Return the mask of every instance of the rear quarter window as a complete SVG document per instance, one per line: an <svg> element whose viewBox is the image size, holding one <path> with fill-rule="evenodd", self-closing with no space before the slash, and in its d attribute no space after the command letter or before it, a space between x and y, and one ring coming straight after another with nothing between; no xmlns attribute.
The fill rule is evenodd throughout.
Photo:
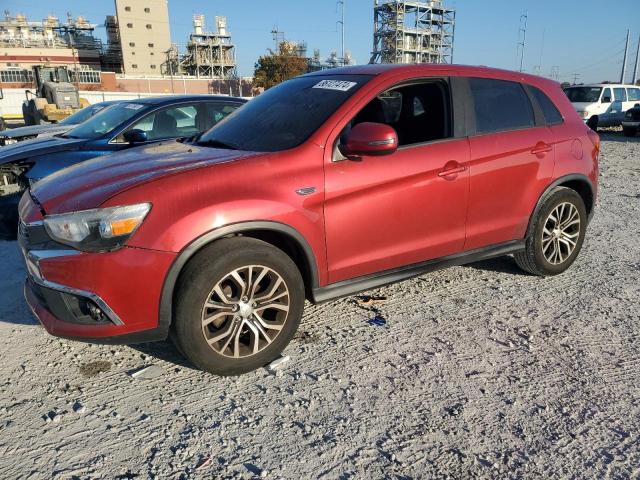
<svg viewBox="0 0 640 480"><path fill-rule="evenodd" d="M535 121L533 109L528 97L522 86L518 83L509 81L479 78L470 78L469 83L473 98L476 121L476 133L481 134L535 127Z"/></svg>
<svg viewBox="0 0 640 480"><path fill-rule="evenodd" d="M614 88L614 95L615 101L623 101L621 102L627 101L627 97L625 88Z"/></svg>
<svg viewBox="0 0 640 480"><path fill-rule="evenodd" d="M640 99L640 88L630 88L632 89L627 89L628 95L628 100L631 101L639 101Z"/></svg>
<svg viewBox="0 0 640 480"><path fill-rule="evenodd" d="M560 112L550 98L541 90L536 87L529 86L530 91L532 92L535 99L539 105L544 117L547 124L558 124L563 122L563 118Z"/></svg>

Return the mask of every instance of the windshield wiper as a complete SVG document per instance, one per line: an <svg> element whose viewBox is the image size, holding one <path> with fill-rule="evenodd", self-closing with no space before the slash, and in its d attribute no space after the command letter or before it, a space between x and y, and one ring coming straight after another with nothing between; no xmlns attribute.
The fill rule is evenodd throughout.
<svg viewBox="0 0 640 480"><path fill-rule="evenodd" d="M213 140L200 141L196 142L196 145L217 148L233 150L238 150L240 149L236 146L216 140L211 139Z"/></svg>

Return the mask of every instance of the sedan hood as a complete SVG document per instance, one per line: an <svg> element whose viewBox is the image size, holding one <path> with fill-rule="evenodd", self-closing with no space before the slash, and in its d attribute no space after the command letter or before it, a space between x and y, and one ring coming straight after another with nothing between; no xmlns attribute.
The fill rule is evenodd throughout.
<svg viewBox="0 0 640 480"><path fill-rule="evenodd" d="M71 150L75 150L85 143L86 139L76 139L57 137L48 137L46 138L38 138L13 144L0 148L0 164L8 163L19 160L25 160L39 155Z"/></svg>
<svg viewBox="0 0 640 480"><path fill-rule="evenodd" d="M256 152L225 150L186 144L174 141L129 149L108 156L96 158L59 171L36 183L30 192L40 204L46 214L54 214L96 208L113 196L135 186L167 176L215 164L263 155Z"/></svg>
<svg viewBox="0 0 640 480"><path fill-rule="evenodd" d="M5 130L0 133L0 137L18 139L24 137L43 135L51 136L55 134L65 133L74 127L74 125L48 124L50 125L34 125Z"/></svg>

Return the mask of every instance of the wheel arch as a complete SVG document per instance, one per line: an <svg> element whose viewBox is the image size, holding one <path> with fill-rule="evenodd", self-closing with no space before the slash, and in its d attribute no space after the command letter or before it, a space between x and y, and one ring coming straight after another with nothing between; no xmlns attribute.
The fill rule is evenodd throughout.
<svg viewBox="0 0 640 480"><path fill-rule="evenodd" d="M258 239L270 244L286 253L297 265L303 278L307 298L311 298L311 292L318 287L318 279L317 262L313 250L302 234L292 227L283 223L272 221L252 221L227 225L208 232L197 238L184 248L178 255L171 266L165 278L160 298L158 326L164 329L168 330L173 320L173 304L175 289L179 276L190 259L205 247L221 239L236 236L243 236Z"/></svg>
<svg viewBox="0 0 640 480"><path fill-rule="evenodd" d="M526 236L528 236L533 226L533 221L546 199L556 187L564 187L569 188L577 192L583 200L587 213L589 221L593 215L594 201L594 189L591 181L586 175L580 174L570 174L557 179L546 188L539 198L537 203L530 217L527 229Z"/></svg>

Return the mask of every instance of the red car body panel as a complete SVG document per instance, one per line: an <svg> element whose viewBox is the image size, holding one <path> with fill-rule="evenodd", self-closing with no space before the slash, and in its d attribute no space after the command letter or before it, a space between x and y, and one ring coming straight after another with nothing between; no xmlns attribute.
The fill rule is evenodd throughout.
<svg viewBox="0 0 640 480"><path fill-rule="evenodd" d="M47 215L94 208L152 202L152 208L141 227L121 250L109 253L89 253L40 261L43 276L53 282L96 293L124 320L124 325L95 326L65 324L38 310L37 300L28 300L47 329L58 336L106 337L158 328L163 288L177 257L198 239L218 229L247 222L264 221L285 225L300 235L311 249L317 275L315 288L441 257L524 238L532 212L546 189L557 179L569 174L588 177L596 194L598 141L589 135L584 124L556 83L537 77L479 67L418 65L406 66L372 65L342 69L339 73L377 75L339 107L307 141L293 149L276 153L240 152L173 143L135 149L104 159L89 161L56 174L57 179L35 187L32 193ZM340 132L354 115L381 92L401 82L430 77L445 78L457 76L495 78L526 83L542 89L554 102L565 119L563 124L492 134L449 139L401 148L389 156L366 157L358 161L333 162L333 146ZM40 207L24 195L20 211L24 223L42 219ZM300 195L299 189L314 189L309 195Z"/></svg>

